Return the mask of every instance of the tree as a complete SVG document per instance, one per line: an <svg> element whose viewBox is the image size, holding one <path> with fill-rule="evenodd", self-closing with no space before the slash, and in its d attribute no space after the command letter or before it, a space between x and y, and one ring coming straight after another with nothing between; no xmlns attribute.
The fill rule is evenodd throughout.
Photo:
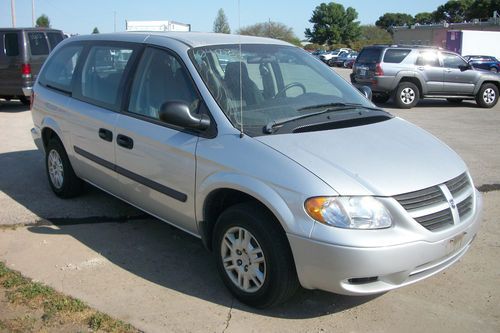
<svg viewBox="0 0 500 333"><path fill-rule="evenodd" d="M250 26L244 27L238 30L238 34L245 35L257 36L266 37L283 40L291 43L296 45L300 45L300 41L297 37L293 32L293 29L281 23L269 21L270 22L258 23Z"/></svg>
<svg viewBox="0 0 500 333"><path fill-rule="evenodd" d="M385 13L384 15L380 16L378 20L375 22L375 25L388 31L390 31L392 26L400 26L411 25L414 23L414 19L411 15L403 13Z"/></svg>
<svg viewBox="0 0 500 333"><path fill-rule="evenodd" d="M468 10L466 14L466 19L470 20L475 18L479 19L483 19L492 17L495 10L500 13L500 0L475 0L471 5Z"/></svg>
<svg viewBox="0 0 500 333"><path fill-rule="evenodd" d="M312 16L309 22L314 24L312 30L308 28L305 31L305 35L312 43L333 45L334 44L345 44L349 45L360 37L360 31L359 22L355 20L358 18L358 14L354 8L349 7L345 10L343 5L332 2L329 3L322 3L314 9Z"/></svg>
<svg viewBox="0 0 500 333"><path fill-rule="evenodd" d="M227 18L222 8L221 7L218 11L216 18L213 25L213 31L216 33L221 33L230 34L231 32L227 19Z"/></svg>
<svg viewBox="0 0 500 333"><path fill-rule="evenodd" d="M414 20L415 23L424 24L430 24L435 23L434 16L434 14L430 12L423 12L416 14Z"/></svg>
<svg viewBox="0 0 500 333"><path fill-rule="evenodd" d="M364 25L360 26L361 30L361 35L359 40L350 44L353 49L359 50L368 45L379 44L391 44L393 40L391 34L385 30L376 26L372 25Z"/></svg>
<svg viewBox="0 0 500 333"><path fill-rule="evenodd" d="M95 26L92 32L92 34L99 34L100 33L98 28L96 27Z"/></svg>
<svg viewBox="0 0 500 333"><path fill-rule="evenodd" d="M36 27L41 27L50 28L50 20L47 15L43 14L37 18L36 23Z"/></svg>
<svg viewBox="0 0 500 333"><path fill-rule="evenodd" d="M469 10L474 1L475 0L450 0L444 4L439 6L436 11L434 15L437 22L441 21L445 21L451 23L457 23L464 22L467 18Z"/></svg>

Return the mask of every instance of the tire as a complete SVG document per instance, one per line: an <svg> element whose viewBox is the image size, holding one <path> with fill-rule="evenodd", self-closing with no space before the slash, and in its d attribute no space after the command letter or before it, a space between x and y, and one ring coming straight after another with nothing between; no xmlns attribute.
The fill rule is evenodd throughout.
<svg viewBox="0 0 500 333"><path fill-rule="evenodd" d="M390 99L390 95L388 94L377 94L372 96L372 101L375 103L385 103Z"/></svg>
<svg viewBox="0 0 500 333"><path fill-rule="evenodd" d="M415 106L419 102L420 94L418 88L416 85L410 82L403 82L398 85L394 97L395 105L396 103L397 107L405 109L409 109Z"/></svg>
<svg viewBox="0 0 500 333"><path fill-rule="evenodd" d="M498 73L498 69L495 67L491 67L489 70L494 73Z"/></svg>
<svg viewBox="0 0 500 333"><path fill-rule="evenodd" d="M327 61L328 66L333 67L334 65L334 61L331 59Z"/></svg>
<svg viewBox="0 0 500 333"><path fill-rule="evenodd" d="M215 226L213 240L213 247L218 270L225 285L235 297L241 302L254 307L265 308L279 304L290 298L296 291L299 285L292 254L285 234L272 214L255 203L243 203L229 207L220 215ZM249 239L247 247L240 246L238 239ZM247 255L250 245L254 251L255 259Z"/></svg>
<svg viewBox="0 0 500 333"><path fill-rule="evenodd" d="M31 103L30 98L29 98L25 96L19 96L19 99L21 103L27 106L30 106Z"/></svg>
<svg viewBox="0 0 500 333"><path fill-rule="evenodd" d="M498 87L494 84L490 83L486 83L481 86L481 87L477 95L476 96L476 101L479 106L483 108L491 108L495 106L497 104L499 96L499 91Z"/></svg>
<svg viewBox="0 0 500 333"><path fill-rule="evenodd" d="M70 198L78 196L82 192L83 186L83 181L79 178L75 174L63 145L58 139L51 139L46 148L46 156L45 160L47 177L50 185L54 193L61 198Z"/></svg>
<svg viewBox="0 0 500 333"><path fill-rule="evenodd" d="M447 101L450 103L455 104L459 104L463 102L463 99L459 98L447 98Z"/></svg>

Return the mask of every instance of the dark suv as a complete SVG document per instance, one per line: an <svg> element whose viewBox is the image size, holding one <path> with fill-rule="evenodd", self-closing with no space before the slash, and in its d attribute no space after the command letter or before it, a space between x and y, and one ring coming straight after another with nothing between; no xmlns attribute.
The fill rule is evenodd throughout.
<svg viewBox="0 0 500 333"><path fill-rule="evenodd" d="M29 105L32 86L41 67L51 50L60 42L64 39L64 35L62 31L58 30L41 28L0 28L0 97L9 100L17 97L23 103Z"/></svg>
<svg viewBox="0 0 500 333"><path fill-rule="evenodd" d="M452 103L459 103L466 99L475 99L478 105L485 108L490 108L496 105L499 96L500 78L499 74L474 69L469 63L456 53L432 47L393 45L376 45L363 48L356 60L351 77L352 84L369 86L373 92L373 102L383 103L393 97L395 104L401 108L413 108L421 98L445 98Z"/></svg>

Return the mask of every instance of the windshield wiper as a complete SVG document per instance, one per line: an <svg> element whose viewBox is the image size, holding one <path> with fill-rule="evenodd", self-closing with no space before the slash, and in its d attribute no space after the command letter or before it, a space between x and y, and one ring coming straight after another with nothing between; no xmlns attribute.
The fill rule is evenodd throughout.
<svg viewBox="0 0 500 333"><path fill-rule="evenodd" d="M285 118L277 120L273 120L266 124L265 129L266 134L271 134L274 132L275 128L284 124L298 120L323 114L331 112L341 111L360 108L365 109L382 111L381 109L368 107L361 104L345 103L336 103L332 103L315 105L301 108L296 111L308 110L312 109L325 108L324 110L317 112L310 113L302 115Z"/></svg>

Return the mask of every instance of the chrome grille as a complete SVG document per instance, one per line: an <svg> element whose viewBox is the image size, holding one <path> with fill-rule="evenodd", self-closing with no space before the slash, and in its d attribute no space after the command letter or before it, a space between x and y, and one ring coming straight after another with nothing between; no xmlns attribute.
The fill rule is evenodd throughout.
<svg viewBox="0 0 500 333"><path fill-rule="evenodd" d="M434 230L451 225L453 225L453 217L452 213L450 209L446 209L439 212L424 216L415 218L416 221L429 230Z"/></svg>
<svg viewBox="0 0 500 333"><path fill-rule="evenodd" d="M460 221L454 221L454 215L462 221L470 216L473 212L473 189L466 172L460 175L444 183L420 190L395 196L394 198L409 214L416 221L425 228L432 231L452 226ZM452 212L452 204L450 194L455 202L458 216Z"/></svg>
<svg viewBox="0 0 500 333"><path fill-rule="evenodd" d="M434 204L446 201L444 195L438 186L434 186L429 188L417 191L404 194L398 195L394 197L407 211L412 211L424 207L430 206Z"/></svg>

